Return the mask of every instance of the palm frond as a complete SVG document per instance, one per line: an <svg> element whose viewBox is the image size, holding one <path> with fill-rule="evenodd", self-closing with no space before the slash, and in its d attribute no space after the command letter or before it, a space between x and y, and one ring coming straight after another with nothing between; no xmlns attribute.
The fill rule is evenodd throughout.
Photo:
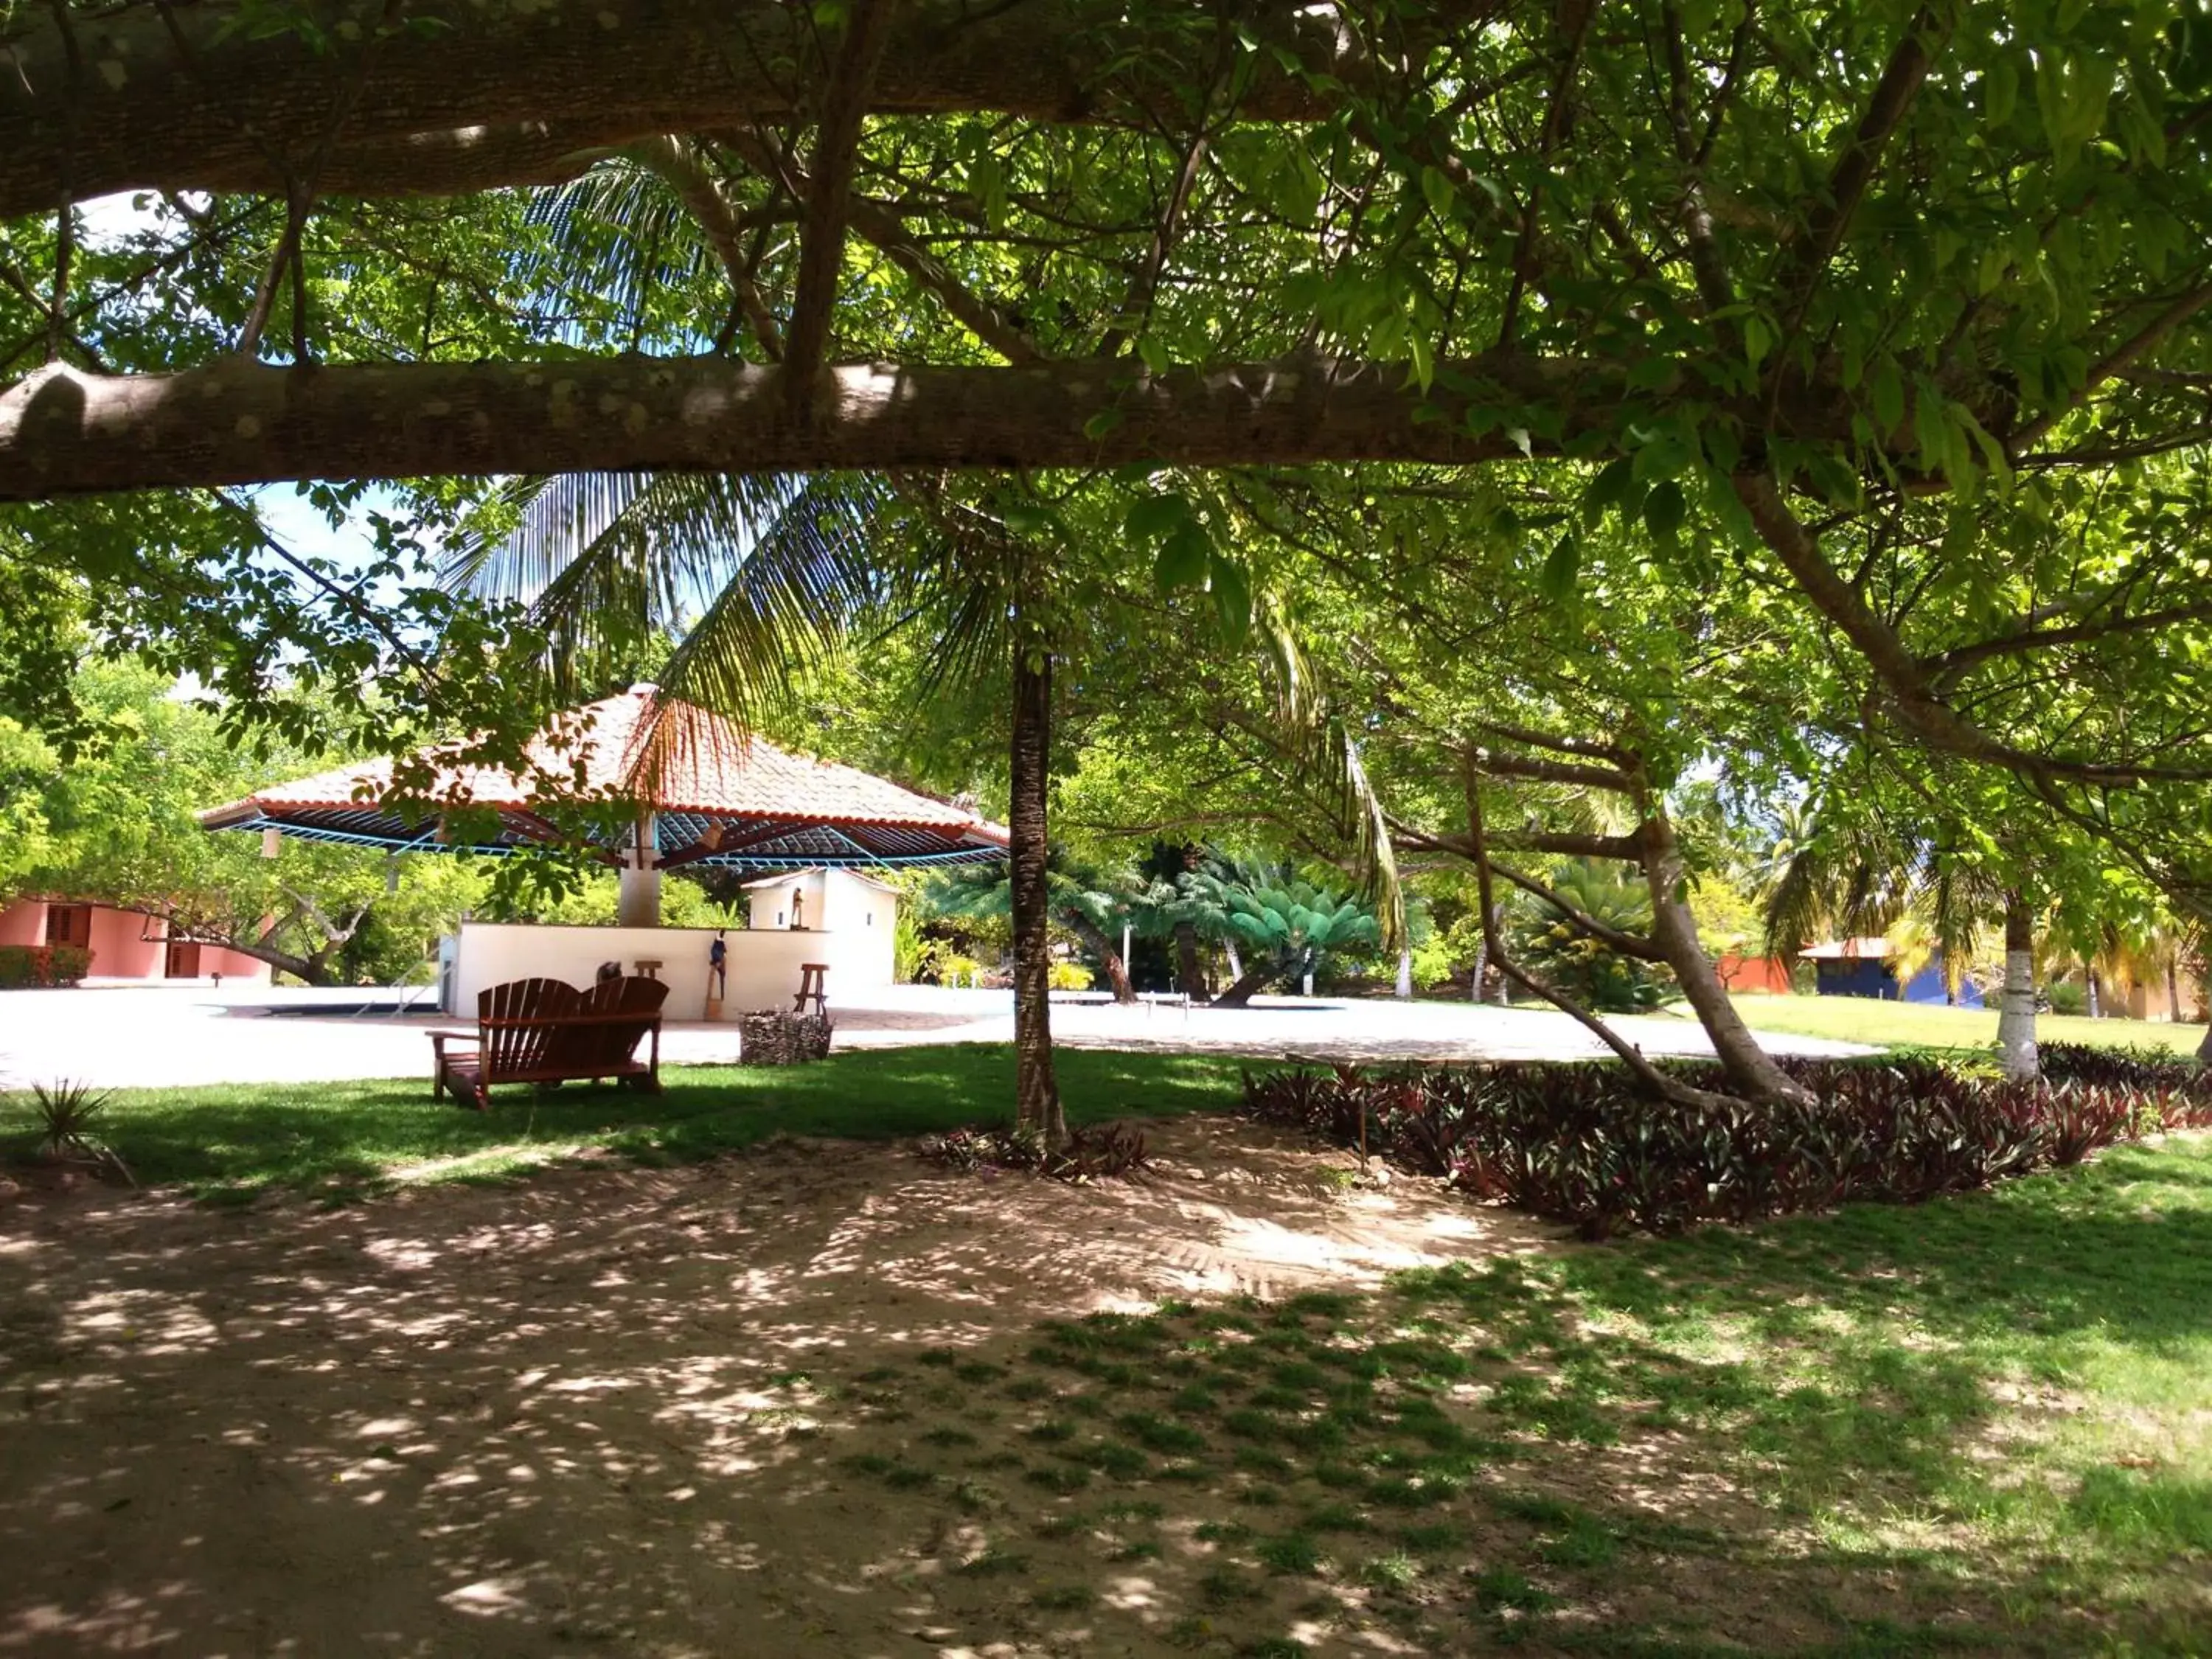
<svg viewBox="0 0 2212 1659"><path fill-rule="evenodd" d="M1322 678L1279 605L1266 602L1255 607L1255 630L1275 694L1275 724L1293 769L1293 781L1319 796L1328 805L1346 842L1377 916L1382 949L1398 950L1407 938L1405 902L1384 809L1366 774L1355 736L1333 708Z"/></svg>
<svg viewBox="0 0 2212 1659"><path fill-rule="evenodd" d="M769 708L781 705L807 672L832 659L862 617L885 603L886 580L869 555L870 535L886 498L882 483L861 475L815 475L805 479L770 521L760 527L750 550L659 673L664 690L746 724L757 723Z"/></svg>
<svg viewBox="0 0 2212 1659"><path fill-rule="evenodd" d="M603 159L573 179L536 193L526 210L526 219L542 231L537 243L526 252L517 274L533 291L551 295L594 294L605 302L626 328L639 328L654 300L671 288L691 283L714 264L715 255L702 228L670 184L649 168L619 155Z"/></svg>

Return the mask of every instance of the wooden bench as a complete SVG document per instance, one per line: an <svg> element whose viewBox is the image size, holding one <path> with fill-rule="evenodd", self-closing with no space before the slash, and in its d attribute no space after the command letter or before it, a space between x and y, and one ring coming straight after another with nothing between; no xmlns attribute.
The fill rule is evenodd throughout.
<svg viewBox="0 0 2212 1659"><path fill-rule="evenodd" d="M583 992L561 981L537 977L490 987L479 994L477 1032L434 1031L434 1099L451 1090L455 1098L487 1110L490 1086L509 1083L552 1085L568 1080L616 1080L629 1087L657 1092L660 1011L669 987L655 980L632 976L606 979ZM636 1049L649 1037L649 1057L640 1060Z"/></svg>

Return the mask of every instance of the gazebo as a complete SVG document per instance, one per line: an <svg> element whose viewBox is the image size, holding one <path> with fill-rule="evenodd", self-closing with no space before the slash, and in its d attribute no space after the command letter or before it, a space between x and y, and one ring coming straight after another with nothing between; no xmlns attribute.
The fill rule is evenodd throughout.
<svg viewBox="0 0 2212 1659"><path fill-rule="evenodd" d="M415 853L511 854L532 846L583 844L620 872L618 921L613 928L465 923L446 952L443 994L449 1010L472 1006L475 991L500 980L538 974L584 982L604 961L653 972L672 982L671 1006L704 1006L708 946L716 931L659 927L660 877L673 868L826 872L978 862L1006 856L1008 832L973 812L852 768L791 753L708 711L642 685L549 720L517 771L443 763L428 750L437 801L490 811L494 831L472 837L455 826L476 819L414 813L391 801L393 767L387 759L344 766L264 790L200 814L206 829L260 831L269 844L283 836ZM736 932L726 939L729 999L740 1010L791 996L800 962L828 963L836 993L889 984L895 897L873 883L819 893L808 927ZM617 807L573 829L555 823L565 806L580 802Z"/></svg>

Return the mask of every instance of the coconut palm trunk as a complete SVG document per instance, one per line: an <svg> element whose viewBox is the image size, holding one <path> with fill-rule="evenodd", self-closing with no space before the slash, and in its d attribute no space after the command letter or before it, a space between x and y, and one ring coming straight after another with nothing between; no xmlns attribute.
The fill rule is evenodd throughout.
<svg viewBox="0 0 2212 1659"><path fill-rule="evenodd" d="M2001 1065L2007 1078L2028 1080L2040 1074L2036 1036L2033 916L2022 890L2008 888L2004 896L2005 971L1997 1036Z"/></svg>
<svg viewBox="0 0 2212 1659"><path fill-rule="evenodd" d="M1054 1147L1066 1141L1067 1131L1054 1072L1049 1018L1049 892L1047 875L1048 759L1051 714L1051 660L1048 654L1033 659L1019 641L1013 649L1009 826L1015 1007L1015 1044L1018 1123L1039 1132Z"/></svg>

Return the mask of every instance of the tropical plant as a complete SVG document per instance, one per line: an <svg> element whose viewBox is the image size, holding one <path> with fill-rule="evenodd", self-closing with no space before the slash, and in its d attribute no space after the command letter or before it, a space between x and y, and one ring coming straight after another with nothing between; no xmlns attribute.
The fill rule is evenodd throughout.
<svg viewBox="0 0 2212 1659"><path fill-rule="evenodd" d="M33 1124L33 1156L49 1162L80 1161L110 1164L128 1181L131 1172L101 1133L112 1094L82 1082L63 1079L49 1085L32 1084L30 1109Z"/></svg>
<svg viewBox="0 0 2212 1659"><path fill-rule="evenodd" d="M1818 805L1786 820L1765 866L1764 918L1771 948L1791 957L1819 936L1887 936L1895 948L1889 964L1901 988L1940 955L1948 1000L1955 1001L1983 933L1995 919L2004 929L2005 969L1997 1042L2003 1068L2014 1079L2036 1076L2034 939L2036 918L2027 885L2028 860L2017 850L2008 858L1992 838L1955 822L1929 825L1906 811L1881 811L1861 787L1832 790Z"/></svg>
<svg viewBox="0 0 2212 1659"><path fill-rule="evenodd" d="M951 948L944 941L928 938L922 933L922 923L910 898L897 907L893 930L893 975L895 982L905 984L919 983L938 976Z"/></svg>
<svg viewBox="0 0 2212 1659"><path fill-rule="evenodd" d="M1508 905L1507 933L1517 960L1547 981L1591 1008L1604 1012L1634 1012L1657 1006L1673 984L1663 964L1623 953L1573 919L1575 911L1619 934L1647 933L1652 918L1650 896L1643 882L1624 877L1618 866L1579 860L1555 870L1547 883L1550 897L1522 894Z"/></svg>
<svg viewBox="0 0 2212 1659"><path fill-rule="evenodd" d="M1048 861L1048 906L1052 921L1076 937L1098 961L1118 1003L1132 1003L1137 999L1115 935L1139 915L1148 890L1141 878L1128 872L1100 871L1079 866L1063 851L1055 848ZM1006 919L1012 911L1012 883L1007 870L999 866L973 866L933 872L918 890L921 902L935 915L951 921L970 922ZM1080 985L1051 984L1051 988L1088 988L1092 981L1086 971Z"/></svg>
<svg viewBox="0 0 2212 1659"><path fill-rule="evenodd" d="M1251 956L1244 972L1212 1002L1216 1007L1242 1007L1265 985L1285 977L1310 978L1327 951L1380 944L1384 930L1372 908L1362 899L1299 878L1283 864L1238 866L1233 877L1198 871L1187 877L1189 887L1222 932L1237 939Z"/></svg>

